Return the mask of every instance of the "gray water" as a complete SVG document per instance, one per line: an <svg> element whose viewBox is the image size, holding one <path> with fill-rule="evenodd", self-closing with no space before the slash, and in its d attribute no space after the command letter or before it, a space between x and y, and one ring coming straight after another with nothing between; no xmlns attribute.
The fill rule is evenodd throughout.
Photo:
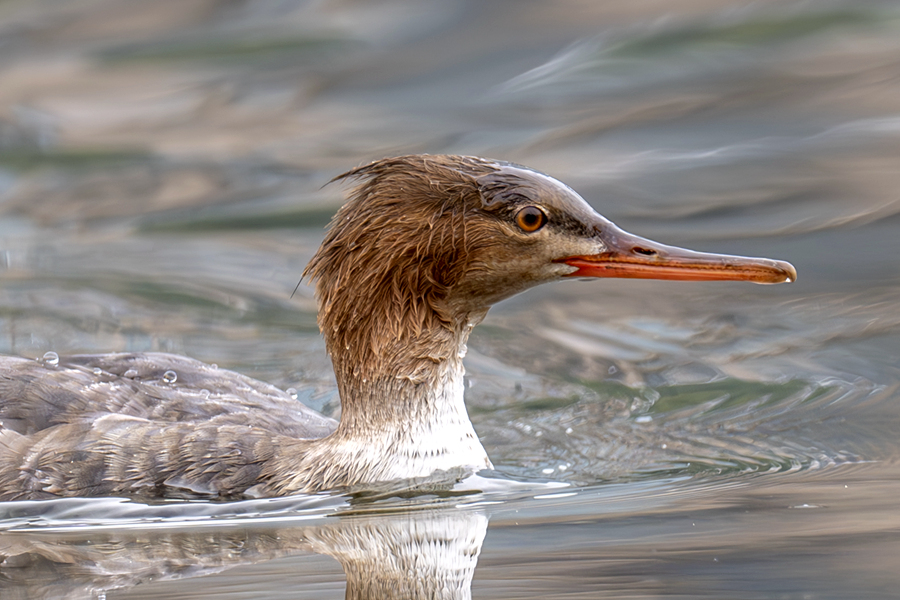
<svg viewBox="0 0 900 600"><path fill-rule="evenodd" d="M385 493L363 499L328 495L226 504L178 503L150 506L111 499L0 504L0 594L4 598L335 598L346 597L864 599L900 597L900 473L897 447L900 370L900 6L895 2L625 2L403 1L387 2L8 0L0 4L0 353L32 357L54 352L165 351L187 355L297 391L300 400L331 415L340 413L334 380L315 322L313 290L297 282L344 190L323 184L349 168L380 157L415 152L476 154L530 165L569 183L608 218L634 233L694 249L773 257L795 263L800 279L790 286L632 281L566 282L533 290L495 307L469 343L467 405L497 471L443 494Z"/></svg>

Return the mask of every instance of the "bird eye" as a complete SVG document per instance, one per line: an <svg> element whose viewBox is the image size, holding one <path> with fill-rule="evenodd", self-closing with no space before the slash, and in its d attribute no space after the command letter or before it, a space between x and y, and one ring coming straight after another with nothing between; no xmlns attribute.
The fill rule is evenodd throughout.
<svg viewBox="0 0 900 600"><path fill-rule="evenodd" d="M531 233L535 232L544 226L548 219L545 213L539 208L535 206L526 206L518 211L516 215L516 223L521 230L527 233Z"/></svg>

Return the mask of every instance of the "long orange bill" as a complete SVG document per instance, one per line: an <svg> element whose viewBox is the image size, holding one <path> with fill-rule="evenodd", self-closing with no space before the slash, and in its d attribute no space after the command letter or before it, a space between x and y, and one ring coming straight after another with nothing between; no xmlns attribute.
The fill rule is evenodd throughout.
<svg viewBox="0 0 900 600"><path fill-rule="evenodd" d="M788 262L768 259L698 252L657 243L625 232L610 223L602 228L602 238L607 247L606 251L593 255L569 257L560 261L577 268L570 277L603 277L695 281L730 280L748 281L763 284L775 284L795 281L797 276L795 268Z"/></svg>

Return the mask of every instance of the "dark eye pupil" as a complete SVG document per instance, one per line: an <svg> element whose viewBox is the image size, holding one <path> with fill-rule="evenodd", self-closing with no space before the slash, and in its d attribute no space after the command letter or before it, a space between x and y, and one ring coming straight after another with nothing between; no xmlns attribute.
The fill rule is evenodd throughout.
<svg viewBox="0 0 900 600"><path fill-rule="evenodd" d="M517 223L521 229L529 233L536 231L544 225L547 219L543 211L537 207L533 206L528 206L521 209L516 216Z"/></svg>

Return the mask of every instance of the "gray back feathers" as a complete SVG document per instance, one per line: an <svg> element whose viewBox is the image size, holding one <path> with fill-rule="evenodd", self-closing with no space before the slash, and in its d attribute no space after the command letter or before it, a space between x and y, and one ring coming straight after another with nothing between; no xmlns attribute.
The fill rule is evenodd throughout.
<svg viewBox="0 0 900 600"><path fill-rule="evenodd" d="M282 441L321 438L335 430L337 422L316 413L277 388L194 360L165 353L62 357L57 365L13 357L0 357L0 500L35 499L58 496L201 497L236 497L275 475L268 464Z"/></svg>

